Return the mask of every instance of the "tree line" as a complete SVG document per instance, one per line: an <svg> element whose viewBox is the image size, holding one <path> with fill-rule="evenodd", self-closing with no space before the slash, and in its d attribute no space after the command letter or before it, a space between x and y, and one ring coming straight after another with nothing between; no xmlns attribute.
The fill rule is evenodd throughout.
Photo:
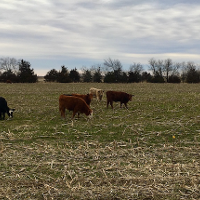
<svg viewBox="0 0 200 200"><path fill-rule="evenodd" d="M57 82L61 83L80 82L89 82L122 83L137 83L141 82L158 83L179 83L183 82L188 83L200 83L200 73L199 66L192 61L177 63L172 61L172 59L158 60L151 58L148 63L148 71L145 71L143 65L139 63L135 63L131 64L128 71L124 71L122 63L117 59L113 59L109 58L104 60L103 64L99 64L92 66L89 68L83 67L80 73L76 68L69 70L63 65L60 70L52 69L43 77L46 82ZM22 60L18 60L14 58L0 58L0 81L5 82L8 80L13 81L11 82L33 83L38 81L38 76L34 73L34 69L31 68L30 62Z"/></svg>
<svg viewBox="0 0 200 200"><path fill-rule="evenodd" d="M31 66L30 62L22 60L18 60L14 58L0 58L0 82L14 82L29 83L33 83L37 82L38 78L36 74L34 73L34 69L31 68Z"/></svg>

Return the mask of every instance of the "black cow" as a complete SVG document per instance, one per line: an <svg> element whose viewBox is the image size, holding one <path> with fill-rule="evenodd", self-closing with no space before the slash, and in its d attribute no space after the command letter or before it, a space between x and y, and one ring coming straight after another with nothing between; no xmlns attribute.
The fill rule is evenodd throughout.
<svg viewBox="0 0 200 200"><path fill-rule="evenodd" d="M127 109L127 105L128 101L131 101L132 99L132 97L133 95L123 92L115 91L108 91L106 92L107 102L107 109L109 104L110 104L113 110L113 101L116 102L120 101L118 102L120 102L120 107L121 107L123 103Z"/></svg>
<svg viewBox="0 0 200 200"><path fill-rule="evenodd" d="M11 118L13 117L13 113L15 109L10 109L7 105L7 101L2 97L0 97L0 119L4 119L3 120L5 119L5 113L7 113L10 119ZM3 118L2 117L3 115Z"/></svg>

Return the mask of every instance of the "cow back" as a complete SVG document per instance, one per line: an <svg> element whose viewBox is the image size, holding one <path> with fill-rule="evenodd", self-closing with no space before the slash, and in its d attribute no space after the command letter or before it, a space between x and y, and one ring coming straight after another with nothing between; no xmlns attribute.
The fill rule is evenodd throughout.
<svg viewBox="0 0 200 200"><path fill-rule="evenodd" d="M132 100L132 95L128 94L124 92L116 91L107 91L106 94L108 100L111 101L119 101L123 103L127 103L128 101Z"/></svg>
<svg viewBox="0 0 200 200"><path fill-rule="evenodd" d="M91 101L93 97L93 95L91 94L81 95L83 94L73 94L71 95L82 99L88 104L86 105L90 105Z"/></svg>

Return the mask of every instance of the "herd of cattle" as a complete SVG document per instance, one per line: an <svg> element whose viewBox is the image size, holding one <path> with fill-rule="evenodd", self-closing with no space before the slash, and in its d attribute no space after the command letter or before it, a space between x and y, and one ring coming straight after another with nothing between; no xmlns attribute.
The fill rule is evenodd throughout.
<svg viewBox="0 0 200 200"><path fill-rule="evenodd" d="M90 88L89 92L90 93L85 95L79 94L66 94L60 95L59 100L59 109L61 116L61 117L65 118L65 111L66 109L73 112L72 116L72 120L77 113L78 113L78 118L80 113L84 113L87 116L91 118L93 116L93 112L91 108L90 109L90 105L92 98L96 98L98 100L96 101L101 101L104 94L104 90L95 88ZM106 92L107 104L107 109L110 103L111 106L113 110L113 102L120 102L120 107L121 107L123 103L127 109L127 103L132 100L132 95L124 92L114 91L108 91ZM5 113L7 113L10 119L11 118L13 117L13 113L15 109L10 109L7 105L7 104L6 100L2 97L0 97L0 119L5 119Z"/></svg>

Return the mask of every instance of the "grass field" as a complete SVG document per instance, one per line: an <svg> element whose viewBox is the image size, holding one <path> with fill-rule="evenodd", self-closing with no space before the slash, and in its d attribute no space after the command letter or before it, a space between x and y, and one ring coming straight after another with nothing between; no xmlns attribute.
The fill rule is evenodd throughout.
<svg viewBox="0 0 200 200"><path fill-rule="evenodd" d="M47 83L25 84L8 84L0 83L0 96L6 98L9 107L16 109L13 120L0 121L0 199L32 199L36 200L87 199L112 200L131 199L155 200L168 199L200 199L200 84L150 84L146 83L134 84L101 84L81 83L71 84ZM106 108L106 97L99 103L92 99L91 107L95 113L93 119L89 121L83 113L78 120L76 117L73 127L71 121L72 112L66 111L66 120L61 119L58 107L58 99L60 94L79 93L84 94L88 93L90 87L95 87L110 90L124 91L135 95L132 101L127 104L130 109L120 108L118 103L114 103L114 110Z"/></svg>

